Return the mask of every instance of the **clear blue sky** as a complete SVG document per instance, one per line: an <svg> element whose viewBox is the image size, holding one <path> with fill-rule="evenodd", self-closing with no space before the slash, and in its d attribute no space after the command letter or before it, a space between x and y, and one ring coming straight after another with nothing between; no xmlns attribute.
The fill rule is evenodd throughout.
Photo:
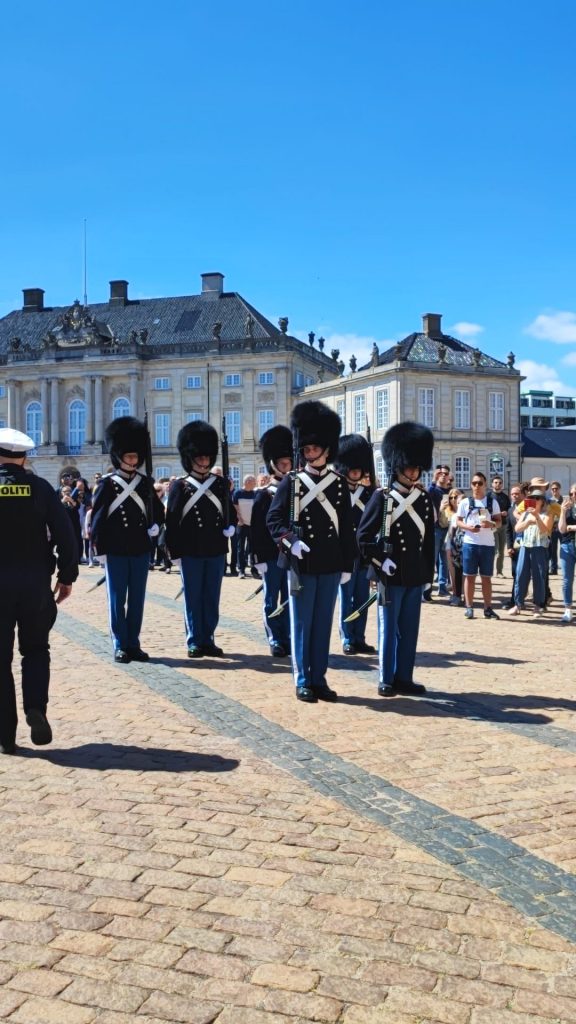
<svg viewBox="0 0 576 1024"><path fill-rule="evenodd" d="M3 143L0 233L0 315L21 304L22 287L44 287L48 304L64 304L82 296L81 224L88 220L89 301L105 300L110 278L127 278L132 297L197 293L201 271L222 270L226 289L239 291L271 318L288 315L292 333L321 332L347 355L366 356L373 340L397 339L418 328L423 311L442 312L444 326L502 360L512 348L533 386L551 384L560 392L576 393L575 72L576 5L573 0L411 0L402 4L378 0L264 0L154 3L101 0L91 8L64 0L52 5L35 1L4 8L1 77Z"/></svg>

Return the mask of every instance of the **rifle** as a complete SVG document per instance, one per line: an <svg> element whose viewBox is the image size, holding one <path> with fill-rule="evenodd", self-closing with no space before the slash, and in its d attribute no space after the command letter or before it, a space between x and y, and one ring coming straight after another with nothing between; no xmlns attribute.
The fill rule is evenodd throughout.
<svg viewBox="0 0 576 1024"><path fill-rule="evenodd" d="M366 438L370 448L370 456L369 473L370 485L373 490L376 489L376 475L375 468L374 453L371 438L371 430L367 417L366 419Z"/></svg>
<svg viewBox="0 0 576 1024"><path fill-rule="evenodd" d="M293 453L291 477L290 516L290 530L298 540L302 534L299 524L300 506L298 473L299 459L299 446L297 433L293 432ZM288 573L289 591L291 596L297 595L302 589L297 558L290 552Z"/></svg>
<svg viewBox="0 0 576 1024"><path fill-rule="evenodd" d="M149 529L154 523L154 502L153 491L151 483L153 476L153 467L151 438L148 423L148 415L145 402L144 400L144 424L146 431L145 468L146 477L148 478L148 492L146 498L146 508L148 525Z"/></svg>
<svg viewBox="0 0 576 1024"><path fill-rule="evenodd" d="M224 529L228 528L230 524L230 489L229 466L229 451L228 440L226 430L226 424L225 415L222 416L222 435L221 439L222 457L222 468L223 478L225 482L225 498L223 504L223 515Z"/></svg>

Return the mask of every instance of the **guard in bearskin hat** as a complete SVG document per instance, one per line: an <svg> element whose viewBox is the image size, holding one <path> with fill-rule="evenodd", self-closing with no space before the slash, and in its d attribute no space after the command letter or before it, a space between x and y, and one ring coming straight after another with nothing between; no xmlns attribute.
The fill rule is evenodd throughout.
<svg viewBox="0 0 576 1024"><path fill-rule="evenodd" d="M101 563L105 563L110 625L114 650L114 658L116 662L147 661L149 656L141 648L140 639L152 538L158 535L163 519L163 509L155 493L152 480L144 471L149 441L147 425L130 415L113 420L106 428L105 439L114 469L111 473L102 477L94 495L91 528L91 541Z"/></svg>
<svg viewBox="0 0 576 1024"><path fill-rule="evenodd" d="M337 456L340 427L339 416L320 401L304 401L293 409L291 421L295 452L302 469L285 478L279 486L267 517L268 528L280 551L279 565L289 567L291 649L297 699L308 702L337 700L337 694L327 686L326 678L332 622L339 583L350 578L354 564L356 549L350 501L345 481L328 466Z"/></svg>
<svg viewBox="0 0 576 1024"><path fill-rule="evenodd" d="M364 510L375 489L373 478L374 472L372 446L360 433L341 436L337 457L334 463L334 469L346 479L350 494L354 531L356 533ZM365 635L368 611L367 606L354 621L347 622L346 619L368 601L370 584L367 574L367 568L359 556L358 551L351 579L340 586L340 634L343 645L343 653L349 655L360 653L375 654L375 648L366 643ZM364 484L360 481L367 478L372 481L368 484Z"/></svg>
<svg viewBox="0 0 576 1024"><path fill-rule="evenodd" d="M207 422L199 420L188 423L178 432L177 445L186 476L175 481L169 491L166 518L166 543L173 563L180 567L184 593L188 656L194 658L223 656L223 650L215 644L214 637L219 618L219 603L229 537L234 535L236 516L230 498L229 481L211 472L218 455L218 436L216 430Z"/></svg>
<svg viewBox="0 0 576 1024"><path fill-rule="evenodd" d="M405 422L388 429L382 443L382 454L389 480L389 488L375 491L362 517L357 533L359 548L366 562L376 573L379 583L379 599L378 603L380 676L378 694L389 697L397 693L411 695L425 693L425 687L413 682L413 676L422 601L422 587L432 581L434 572L434 510L430 497L418 482L423 471L431 468L434 439L431 431L420 423Z"/></svg>
<svg viewBox="0 0 576 1024"><path fill-rule="evenodd" d="M286 657L290 648L290 630L289 611L286 605L288 594L287 568L278 566L278 551L266 524L267 515L279 485L292 468L293 454L292 434L288 426L278 425L271 428L262 435L259 444L263 459L271 479L269 484L256 492L253 505L251 524L251 536L256 567L263 581L263 616L265 630L271 653L275 657ZM280 615L274 615L279 604L285 605Z"/></svg>

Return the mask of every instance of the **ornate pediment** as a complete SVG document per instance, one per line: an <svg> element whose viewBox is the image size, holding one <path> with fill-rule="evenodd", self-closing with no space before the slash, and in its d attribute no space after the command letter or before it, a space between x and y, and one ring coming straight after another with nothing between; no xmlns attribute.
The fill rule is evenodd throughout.
<svg viewBox="0 0 576 1024"><path fill-rule="evenodd" d="M111 345L114 340L113 332L107 325L95 319L88 309L77 300L63 315L60 324L48 333L44 340L45 347L72 348L107 345Z"/></svg>
<svg viewBox="0 0 576 1024"><path fill-rule="evenodd" d="M83 400L85 399L85 389L77 384L70 388L66 390L66 401L70 401L79 398Z"/></svg>
<svg viewBox="0 0 576 1024"><path fill-rule="evenodd" d="M274 391L262 391L257 393L257 402L274 402L276 398L276 395Z"/></svg>
<svg viewBox="0 0 576 1024"><path fill-rule="evenodd" d="M224 394L224 400L225 404L230 405L234 405L241 404L242 396L238 394Z"/></svg>

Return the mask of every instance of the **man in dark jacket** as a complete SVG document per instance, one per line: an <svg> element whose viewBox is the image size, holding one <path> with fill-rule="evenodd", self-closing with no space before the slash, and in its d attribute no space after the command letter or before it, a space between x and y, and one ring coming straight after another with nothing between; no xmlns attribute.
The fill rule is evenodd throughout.
<svg viewBox="0 0 576 1024"><path fill-rule="evenodd" d="M372 484L365 485L361 483L362 477L370 477L373 469L371 444L360 434L349 434L341 437L337 457L334 464L334 469L345 477L349 490L352 512L354 531L356 533L364 511L375 489ZM368 607L358 617L349 623L345 620L368 600L370 584L367 575L367 567L362 563L358 552L351 579L340 586L340 634L345 654L375 654L375 648L366 643L365 634L367 621Z"/></svg>
<svg viewBox="0 0 576 1024"><path fill-rule="evenodd" d="M143 473L149 439L146 425L132 416L116 418L106 429L105 436L114 471L102 478L94 495L91 528L92 542L101 562L105 562L110 623L115 662L148 661L150 656L139 646L151 549L151 538L158 535L163 518L163 509L155 493L152 479Z"/></svg>
<svg viewBox="0 0 576 1024"><path fill-rule="evenodd" d="M422 587L432 581L434 569L434 510L430 497L418 483L422 471L430 468L434 440L430 429L417 423L403 422L389 429L382 442L382 455L390 481L389 490L378 489L369 502L357 532L358 545L367 563L373 566L381 585L381 596L379 600L379 644L380 676L378 694L389 698L397 693L411 695L425 693L425 687L412 681L419 629Z"/></svg>
<svg viewBox="0 0 576 1024"><path fill-rule="evenodd" d="M78 574L78 555L73 530L57 494L48 482L24 469L26 453L37 446L26 434L4 427L0 432L0 753L11 754L16 750L17 707L12 665L15 631L17 626L21 664L24 711L34 745L51 743L52 732L46 716L50 674L49 634L56 618L56 606L69 596ZM53 594L51 587L51 577L56 565L59 572Z"/></svg>
<svg viewBox="0 0 576 1024"><path fill-rule="evenodd" d="M235 512L231 503L228 480L211 472L218 454L218 436L215 429L205 421L197 420L185 425L178 434L177 444L186 477L175 480L169 490L166 517L166 544L173 563L180 566L184 593L188 656L194 658L223 656L223 650L214 643L214 636L219 618L219 607L222 579L224 574L228 539L234 534Z"/></svg>
<svg viewBox="0 0 576 1024"><path fill-rule="evenodd" d="M342 478L327 466L337 455L340 426L339 416L321 402L305 401L294 407L290 424L295 439L294 451L298 453L304 468L284 479L278 488L267 517L267 525L280 550L280 565L290 567L290 605L292 661L297 699L311 703L318 700L337 701L337 695L326 683L331 630L338 586L349 579L353 570L356 548L348 489Z"/></svg>
<svg viewBox="0 0 576 1024"><path fill-rule="evenodd" d="M292 468L292 434L287 426L277 425L264 433L259 442L263 458L271 478L268 484L256 491L252 508L251 531L256 568L262 578L264 594L263 610L264 624L271 652L274 657L286 657L290 647L290 625L288 608L284 607L280 615L274 615L279 602L284 605L288 597L287 568L278 566L278 549L269 532L266 520L272 501L282 480Z"/></svg>

